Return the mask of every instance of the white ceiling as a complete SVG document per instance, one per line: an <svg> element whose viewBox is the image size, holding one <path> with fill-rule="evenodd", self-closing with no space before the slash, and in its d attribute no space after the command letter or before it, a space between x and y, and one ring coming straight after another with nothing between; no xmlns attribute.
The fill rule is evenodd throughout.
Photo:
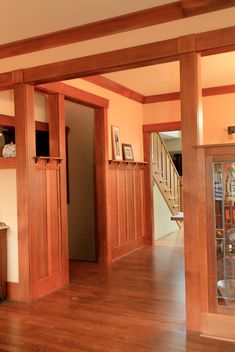
<svg viewBox="0 0 235 352"><path fill-rule="evenodd" d="M56 31L112 17L153 7L162 5L167 3L174 2L174 0L90 0L0 0L0 21L2 30L0 32L0 43L4 43Z"/></svg>
<svg viewBox="0 0 235 352"><path fill-rule="evenodd" d="M129 70L106 74L104 76L114 81L140 93L145 96L168 93L171 92L176 92L180 90L179 61L145 67ZM227 53L203 57L202 58L202 87L204 88L218 86L235 84L235 51Z"/></svg>

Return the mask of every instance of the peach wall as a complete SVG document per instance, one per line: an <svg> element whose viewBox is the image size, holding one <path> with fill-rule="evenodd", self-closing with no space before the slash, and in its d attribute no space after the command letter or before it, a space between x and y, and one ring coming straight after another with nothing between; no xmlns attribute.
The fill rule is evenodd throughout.
<svg viewBox="0 0 235 352"><path fill-rule="evenodd" d="M180 102L178 99L177 101L173 101L165 102L150 104L145 104L143 107L143 123L146 124L162 123L167 122L177 121L181 120L181 117Z"/></svg>
<svg viewBox="0 0 235 352"><path fill-rule="evenodd" d="M235 94L226 94L220 95L207 97L203 97L204 126L204 144L229 143L235 143L235 135L227 135L227 127L235 124Z"/></svg>
<svg viewBox="0 0 235 352"><path fill-rule="evenodd" d="M119 126L120 130L120 135L121 143L131 144L133 149L134 157L136 161L143 161L143 139L142 135L143 113L143 105L134 101L93 84L81 79L66 81L65 83L79 88L90 92L108 99L110 100L108 112L108 120L109 142L109 159L112 159L111 131L111 125Z"/></svg>
<svg viewBox="0 0 235 352"><path fill-rule="evenodd" d="M235 125L235 94L223 94L221 95L203 97L203 122L204 128L203 139L203 144L235 143L235 135L227 135L227 127L231 125ZM176 101L173 101L158 103L144 105L144 114L143 118L144 124L149 124L166 122L177 121L181 120L180 111L180 100Z"/></svg>

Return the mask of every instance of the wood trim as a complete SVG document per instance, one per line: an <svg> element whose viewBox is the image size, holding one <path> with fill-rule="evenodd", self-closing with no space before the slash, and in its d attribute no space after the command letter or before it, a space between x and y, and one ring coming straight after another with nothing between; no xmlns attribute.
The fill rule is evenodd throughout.
<svg viewBox="0 0 235 352"><path fill-rule="evenodd" d="M83 103L81 104L94 108L98 108L102 107L104 108L108 108L109 104L109 100L99 96L92 93L87 92L78 88L74 87L71 86L61 82L54 82L56 83L52 83L40 85L36 87L36 90L47 94L56 93L61 94L65 96L67 100L79 103Z"/></svg>
<svg viewBox="0 0 235 352"><path fill-rule="evenodd" d="M0 158L0 169L15 169L16 167L16 158Z"/></svg>
<svg viewBox="0 0 235 352"><path fill-rule="evenodd" d="M19 301L19 283L11 282L7 282L7 299L11 301Z"/></svg>
<svg viewBox="0 0 235 352"><path fill-rule="evenodd" d="M229 339L230 340L235 341L235 321L234 316L220 314L208 313L202 313L201 326L201 333L206 336L217 338Z"/></svg>
<svg viewBox="0 0 235 352"><path fill-rule="evenodd" d="M144 101L145 97L141 94L135 91L116 82L106 77L102 76L92 76L90 77L83 78L83 79L89 82L116 93L130 99L140 103L144 103Z"/></svg>
<svg viewBox="0 0 235 352"><path fill-rule="evenodd" d="M123 256L128 255L133 252L140 249L147 244L145 243L147 242L145 237L140 237L142 238L139 238L121 246L112 249L112 260L119 259Z"/></svg>
<svg viewBox="0 0 235 352"><path fill-rule="evenodd" d="M155 25L193 16L217 10L219 10L231 7L235 5L234 0L228 0L224 1L216 0L201 1L187 0L177 1L172 3L150 8L111 18L95 22L82 25L75 27L25 39L0 45L0 59L47 49L79 42L124 32Z"/></svg>
<svg viewBox="0 0 235 352"><path fill-rule="evenodd" d="M29 68L23 70L23 78L24 82L33 83L37 84L69 79L86 77L88 76L111 72L117 71L129 68L134 68L159 63L173 61L177 59L178 51L178 39L176 38L148 44L141 45L134 47L128 48L82 57L76 59L72 59L50 64ZM4 83L12 84L12 79L10 76L9 83L8 83L6 78Z"/></svg>
<svg viewBox="0 0 235 352"><path fill-rule="evenodd" d="M30 240L32 236L32 227L35 226L33 219L29 215L29 210L33 209L34 181L33 175L34 163L33 157L35 154L35 133L32 132L35 130L34 111L34 87L23 84L19 84L15 86L14 94L15 98L15 113L16 135L16 144L21 146L17 151L16 167L17 183L17 194L18 216L18 240L19 262L19 300L25 302L29 302L32 300L31 293L31 279L30 264L31 260L29 251L30 247Z"/></svg>
<svg viewBox="0 0 235 352"><path fill-rule="evenodd" d="M181 121L173 121L175 122L160 123L143 125L143 132L146 133L159 132L170 131L181 130Z"/></svg>
<svg viewBox="0 0 235 352"><path fill-rule="evenodd" d="M97 54L70 60L53 63L0 74L0 89L5 89L13 86L14 84L22 82L27 83L39 84L62 80L85 77L94 75L150 65L160 63L174 61L178 59L180 54L195 51L200 52L205 55L209 55L211 50L220 52L234 50L235 42L235 26L227 28L216 30L198 34L185 36L153 43Z"/></svg>
<svg viewBox="0 0 235 352"><path fill-rule="evenodd" d="M149 96L145 96L144 99L143 104L149 104L161 102L171 101L176 100L180 100L180 92L173 92L171 93L161 94ZM202 96L204 97L218 95L235 93L235 84L231 85L228 85L220 86L205 88L202 89Z"/></svg>
<svg viewBox="0 0 235 352"><path fill-rule="evenodd" d="M153 199L152 179L151 174L151 162L150 157L151 133L153 132L172 131L177 130L181 130L181 121L174 121L176 122L163 123L155 124L143 125L143 138L144 156L144 160L146 164L144 175L145 183L145 201L146 207L145 205L146 217L146 226L147 244L152 245L154 237L154 230Z"/></svg>
<svg viewBox="0 0 235 352"><path fill-rule="evenodd" d="M149 104L161 102L171 101L176 100L180 100L180 92L171 92L173 93L157 94L158 95L145 96L144 99L143 104Z"/></svg>
<svg viewBox="0 0 235 352"><path fill-rule="evenodd" d="M108 200L110 196L108 189L107 167L108 153L108 113L107 108L96 108L95 111L95 151L96 173L96 216L98 241L98 262L104 263L111 262L111 250L110 235L108 225L108 218L107 214L108 210Z"/></svg>
<svg viewBox="0 0 235 352"><path fill-rule="evenodd" d="M150 156L151 152L151 135L149 132L145 132L144 131L143 136L144 161L146 162L146 166L144 172L145 195L145 208L146 226L147 245L152 245L154 240L154 214L153 193L152 181L151 168L151 160Z"/></svg>
<svg viewBox="0 0 235 352"><path fill-rule="evenodd" d="M196 35L196 51L198 52L202 52L202 55L209 55L218 53L218 50L216 53L216 49L220 50L221 47L225 47L225 51L232 51L234 50L235 40L235 26L227 28L226 28L200 33ZM213 50L212 52L210 51Z"/></svg>
<svg viewBox="0 0 235 352"><path fill-rule="evenodd" d="M15 117L13 116L8 115L0 114L0 126L5 126L14 127L15 125Z"/></svg>
<svg viewBox="0 0 235 352"><path fill-rule="evenodd" d="M201 90L200 55L194 52L194 53L181 54L180 65L181 93L181 102L182 144L184 183L183 195L185 204L184 211L185 257L186 313L186 322L187 330L192 331L200 331L201 317L200 282L200 269L199 262L200 258L199 243L198 214L199 215L197 192L198 187L197 180L197 152L193 145L200 143L199 125L201 113Z"/></svg>

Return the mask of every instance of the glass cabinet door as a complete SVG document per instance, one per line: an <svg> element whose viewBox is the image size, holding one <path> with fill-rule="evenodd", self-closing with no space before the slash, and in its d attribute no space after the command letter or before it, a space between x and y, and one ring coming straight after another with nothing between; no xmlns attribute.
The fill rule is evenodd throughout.
<svg viewBox="0 0 235 352"><path fill-rule="evenodd" d="M233 162L220 162L213 163L214 196L215 233L216 263L217 285L217 301L218 305L221 305L235 308L235 161Z"/></svg>

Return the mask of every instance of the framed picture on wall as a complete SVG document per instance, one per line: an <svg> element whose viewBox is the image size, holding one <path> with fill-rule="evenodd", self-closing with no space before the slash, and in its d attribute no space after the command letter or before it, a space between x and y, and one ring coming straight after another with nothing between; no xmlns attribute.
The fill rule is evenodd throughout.
<svg viewBox="0 0 235 352"><path fill-rule="evenodd" d="M122 144L122 146L123 156L124 160L129 161L133 161L134 159L133 153L132 146L131 144Z"/></svg>
<svg viewBox="0 0 235 352"><path fill-rule="evenodd" d="M122 160L122 151L121 147L120 136L119 127L115 126L111 126L112 134L112 140L113 158L115 160Z"/></svg>

